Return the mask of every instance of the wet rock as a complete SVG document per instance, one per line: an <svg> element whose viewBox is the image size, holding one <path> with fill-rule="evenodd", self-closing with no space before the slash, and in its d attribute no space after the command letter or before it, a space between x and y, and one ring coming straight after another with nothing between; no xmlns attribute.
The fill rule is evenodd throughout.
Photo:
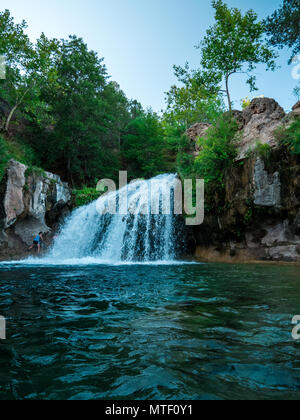
<svg viewBox="0 0 300 420"><path fill-rule="evenodd" d="M47 233L51 231L70 210L71 192L67 184L62 182L59 176L48 172L41 171L28 173L28 168L20 163L13 160L11 160L5 176L0 185L0 256L9 254L11 256L24 253L27 246L31 244L34 236L40 232ZM14 250L9 253L7 249Z"/></svg>
<svg viewBox="0 0 300 420"><path fill-rule="evenodd" d="M268 252L269 256L272 261L295 262L299 259L299 253L297 252L299 247L294 245L288 245L284 246L281 246L269 248Z"/></svg>
<svg viewBox="0 0 300 420"><path fill-rule="evenodd" d="M258 157L256 160L254 172L254 185L255 189L254 198L254 204L258 206L267 207L280 207L281 203L281 185L279 172L275 172L274 174L269 174L265 169L265 165L262 159Z"/></svg>
<svg viewBox="0 0 300 420"><path fill-rule="evenodd" d="M224 201L213 210L205 214L204 224L194 229L196 245L196 255L199 260L208 261L233 262L262 261L271 261L300 262L300 156L290 154L282 149L275 149L270 156L269 162L265 163L263 159L255 155L248 158L240 165L236 164L226 172L224 176L225 192Z"/></svg>

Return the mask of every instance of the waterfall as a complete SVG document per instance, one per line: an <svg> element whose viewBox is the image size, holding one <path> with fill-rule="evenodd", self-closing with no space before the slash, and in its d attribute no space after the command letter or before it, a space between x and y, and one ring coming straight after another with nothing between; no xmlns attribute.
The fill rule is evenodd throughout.
<svg viewBox="0 0 300 420"><path fill-rule="evenodd" d="M176 258L183 240L183 221L182 217L174 215L174 191L178 176L172 174L159 176L147 181L137 181L116 192L111 192L101 197L96 201L74 211L65 223L55 241L52 249L46 257L58 260L75 259L81 259L89 257L96 258L105 262L116 262L120 261L129 262L171 261ZM120 200L127 196L127 208L124 214L111 214L107 211L115 203L118 211L120 207Z"/></svg>

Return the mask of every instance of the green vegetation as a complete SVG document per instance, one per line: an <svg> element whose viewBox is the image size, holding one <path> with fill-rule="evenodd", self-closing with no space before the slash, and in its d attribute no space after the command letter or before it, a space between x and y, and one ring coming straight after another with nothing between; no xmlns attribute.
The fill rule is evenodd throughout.
<svg viewBox="0 0 300 420"><path fill-rule="evenodd" d="M219 86L220 78L216 78L215 74L204 72L201 70L190 70L188 64L183 68L179 66L174 66L175 74L181 86L175 85L171 87L170 91L166 93L167 109L164 115L164 119L172 124L175 122L180 124L186 128L197 122L209 122L214 121L216 117L224 111L223 106L223 101Z"/></svg>
<svg viewBox="0 0 300 420"><path fill-rule="evenodd" d="M285 127L280 127L280 128L276 130L275 134L278 141L283 145L289 148L290 152L294 154L300 154L300 119L298 116L289 126Z"/></svg>
<svg viewBox="0 0 300 420"><path fill-rule="evenodd" d="M237 154L236 141L237 139L238 125L235 119L229 114L223 114L207 132L205 137L199 139L199 143L200 151L199 156L195 159L188 153L189 141L184 136L181 140L181 146L177 161L181 178L193 177L192 178L204 179L206 184L206 200L209 205L213 205L214 200L216 196L221 196L224 191L224 177L227 169L233 166Z"/></svg>
<svg viewBox="0 0 300 420"><path fill-rule="evenodd" d="M231 113L225 113L224 97L227 97L230 112L232 107L229 83L232 75L246 72L251 90L256 90L253 72L258 64L265 64L267 68L274 71L276 54L265 38L267 25L269 36L278 23L280 30L287 27L287 12L292 15L291 24L297 26L300 0L284 1L283 8L265 22L259 22L257 14L253 10L243 13L235 8L231 9L221 0L212 0L215 11L215 23L207 30L206 35L199 45L201 52L201 66L197 69L190 69L189 65L173 67L178 82L166 94L166 111L160 116L150 110L146 110L135 100L129 100L116 82L111 81L103 60L95 52L90 50L83 40L73 35L66 39L48 39L43 33L35 43L31 42L26 32L26 22L16 23L8 10L0 13L0 54L5 55L7 64L6 79L0 82L0 179L4 173L8 160L13 158L29 166L26 175L33 173L45 175L44 170L57 173L73 187L76 206L89 203L100 196L94 187L100 178L110 178L117 181L119 170L128 169L129 178L147 178L166 172L178 172L182 178L205 178L207 195L211 203L224 193L224 175L235 163L238 126ZM200 153L195 159L192 141L185 136L186 129L198 121L212 124L205 137L199 140ZM294 153L300 153L299 138L299 119L283 132L278 134ZM295 41L288 28L284 38L271 38L272 45L288 45L298 49L299 31ZM269 146L258 144L256 151L266 160L270 155ZM251 101L247 98L242 101L243 108L248 107ZM295 95L300 94L296 88Z"/></svg>
<svg viewBox="0 0 300 420"><path fill-rule="evenodd" d="M129 170L130 178L148 178L163 173L176 171L176 166L175 164L179 140L183 129L160 122L157 115L150 111L135 119L128 125L126 134L124 135L122 145L122 153L126 166Z"/></svg>
<svg viewBox="0 0 300 420"><path fill-rule="evenodd" d="M31 175L35 175L46 178L47 177L46 172L42 169L38 167L33 166L29 166L26 171L25 174L25 176L26 178L30 176Z"/></svg>
<svg viewBox="0 0 300 420"><path fill-rule="evenodd" d="M268 161L272 152L272 149L270 145L268 144L263 144L258 140L256 144L256 148L255 150L256 152L263 160Z"/></svg>
<svg viewBox="0 0 300 420"><path fill-rule="evenodd" d="M0 137L0 182L3 177L9 160L14 159L26 165L30 165L34 159L34 154L32 150L29 146L19 143L12 139L8 140L1 136Z"/></svg>
<svg viewBox="0 0 300 420"><path fill-rule="evenodd" d="M0 137L0 183L5 173L7 163L9 159L9 158L5 142L4 142L3 138Z"/></svg>
<svg viewBox="0 0 300 420"><path fill-rule="evenodd" d="M208 193L212 193L216 191L224 189L224 175L226 170L232 166L237 155L236 143L238 127L236 120L231 117L230 114L224 114L207 133L206 137L200 139L199 144L201 151L195 162L195 168L197 175L204 179L208 187Z"/></svg>
<svg viewBox="0 0 300 420"><path fill-rule="evenodd" d="M298 100L296 101L300 101L300 83L298 83L298 84L294 89L294 93L293 91L295 98Z"/></svg>
<svg viewBox="0 0 300 420"><path fill-rule="evenodd" d="M94 188L92 188L84 187L83 189L79 190L73 190L73 195L75 207L79 207L85 205L86 205L96 200L100 197L100 193Z"/></svg>
<svg viewBox="0 0 300 420"><path fill-rule="evenodd" d="M215 16L216 23L208 30L204 39L197 48L201 49L202 58L201 63L205 70L216 75L220 79L224 79L229 108L231 111L232 107L229 85L229 80L232 75L243 72L249 76L247 83L250 85L251 91L256 90L256 77L251 74L255 69L257 64L266 64L268 69L275 70L276 67L275 62L277 55L269 48L264 40L265 27L263 23L258 21L258 15L251 9L243 16L240 10L236 8L231 9L221 0L214 0L212 3L216 11Z"/></svg>
<svg viewBox="0 0 300 420"><path fill-rule="evenodd" d="M290 63L294 56L300 53L300 0L283 0L283 3L280 9L274 12L275 13L266 20L267 32L271 37L270 40L270 44L276 46L280 48L288 47L293 49L291 58Z"/></svg>

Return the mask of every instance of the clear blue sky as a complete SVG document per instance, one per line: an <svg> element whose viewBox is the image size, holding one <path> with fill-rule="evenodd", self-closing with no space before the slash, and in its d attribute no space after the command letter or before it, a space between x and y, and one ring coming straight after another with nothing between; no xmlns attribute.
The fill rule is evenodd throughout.
<svg viewBox="0 0 300 420"><path fill-rule="evenodd" d="M150 106L156 111L160 111L164 106L164 94L175 81L172 68L174 64L184 65L187 60L195 67L199 64L199 53L194 47L204 35L206 30L213 22L213 11L210 0L53 0L49 1L37 0L10 0L3 8L8 8L17 21L25 19L29 26L28 33L35 40L43 31L49 37L65 38L70 34L75 34L84 38L90 49L96 50L104 59L113 81L117 81L128 97L139 100L146 107ZM261 66L257 71L259 92L250 94L243 76L233 76L231 86L235 107L240 109L240 101L242 97L263 95L275 98L288 111L296 101L292 94L296 82L291 75L292 67L287 65L289 51L282 51L279 62L281 69L275 73L267 72ZM238 7L245 11L251 7L263 18L271 13L281 4L281 0L227 0L230 6Z"/></svg>

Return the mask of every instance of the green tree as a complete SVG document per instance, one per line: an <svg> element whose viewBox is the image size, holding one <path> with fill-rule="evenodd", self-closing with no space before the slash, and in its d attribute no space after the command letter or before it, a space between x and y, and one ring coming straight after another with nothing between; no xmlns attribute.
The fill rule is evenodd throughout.
<svg viewBox="0 0 300 420"><path fill-rule="evenodd" d="M224 114L207 132L206 136L199 139L200 152L198 157L196 159L196 167L197 173L203 177L207 183L214 181L221 183L223 182L224 170L232 165L233 162L237 155L237 151L235 139L238 129L238 125L235 119L232 119L230 115Z"/></svg>
<svg viewBox="0 0 300 420"><path fill-rule="evenodd" d="M48 78L54 77L53 56L58 44L57 40L48 40L43 33L34 46L30 41L24 31L27 27L24 21L20 24L15 24L8 10L6 11L0 14L0 53L5 56L7 69L6 74L6 79L1 82L0 87L0 93L2 98L6 100L10 104L11 108L3 125L4 132L8 132L13 117L18 109L22 107L25 112L38 115L42 112L45 106L40 100L40 89L46 82Z"/></svg>
<svg viewBox="0 0 300 420"><path fill-rule="evenodd" d="M215 10L215 24L208 29L205 37L198 47L202 49L202 56L201 63L204 69L211 72L221 75L225 83L229 109L232 110L232 105L230 93L229 82L231 76L238 73L246 73L249 77L247 82L250 86L251 90L256 90L256 78L252 73L258 64L262 63L267 65L267 69L276 70L275 60L277 56L264 39L265 27L264 23L258 21L258 16L253 10L249 10L244 16L238 8L231 9L221 0L213 0L212 4Z"/></svg>
<svg viewBox="0 0 300 420"><path fill-rule="evenodd" d="M124 132L131 119L129 102L126 96L119 86L116 82L109 82L106 86L103 92L104 103L106 116L107 125L107 129L106 142L108 147L113 147L119 154L121 150L121 139Z"/></svg>
<svg viewBox="0 0 300 420"><path fill-rule="evenodd" d="M56 57L56 77L54 83L46 85L43 92L43 98L49 105L55 121L54 127L46 138L47 145L43 145L44 157L48 166L59 166L62 171L66 171L68 180L73 186L75 182L82 182L87 179L92 183L97 176L101 176L104 170L103 162L110 163L111 159L108 151L101 147L101 139L107 131L107 116L105 112L105 107L103 94L106 86L107 72L103 62L94 51L89 51L82 39L72 35L69 40L62 41Z"/></svg>
<svg viewBox="0 0 300 420"><path fill-rule="evenodd" d="M297 83L299 84L295 87L293 92L295 97L296 97L297 101L300 101L300 83Z"/></svg>
<svg viewBox="0 0 300 420"><path fill-rule="evenodd" d="M300 53L300 0L283 0L283 3L280 9L276 11L266 20L267 32L271 37L270 40L271 45L276 46L282 48L286 46L293 49L292 54L290 61L290 64L294 56Z"/></svg>
<svg viewBox="0 0 300 420"><path fill-rule="evenodd" d="M217 114L221 113L222 107L222 101L220 95L220 87L221 79L216 74L210 73L206 73L200 70L190 70L187 63L184 68L174 65L175 75L182 86L173 85L170 90L166 95L167 109L164 115L165 119L172 123L178 123L182 125L186 128L197 122L210 122L214 120Z"/></svg>
<svg viewBox="0 0 300 420"><path fill-rule="evenodd" d="M237 148L236 146L238 127L237 121L227 113L222 116L207 132L204 138L199 139L200 152L194 163L194 172L198 178L204 179L206 184L206 191L207 203L210 207L222 203L224 191L224 179L226 171L228 168L232 167L237 156Z"/></svg>
<svg viewBox="0 0 300 420"><path fill-rule="evenodd" d="M165 158L165 143L163 127L162 126L157 115L150 110L145 116L141 116L132 121L128 126L127 133L124 135L122 143L122 153L124 157L124 162L129 171L130 178L151 177L165 172L166 163Z"/></svg>

